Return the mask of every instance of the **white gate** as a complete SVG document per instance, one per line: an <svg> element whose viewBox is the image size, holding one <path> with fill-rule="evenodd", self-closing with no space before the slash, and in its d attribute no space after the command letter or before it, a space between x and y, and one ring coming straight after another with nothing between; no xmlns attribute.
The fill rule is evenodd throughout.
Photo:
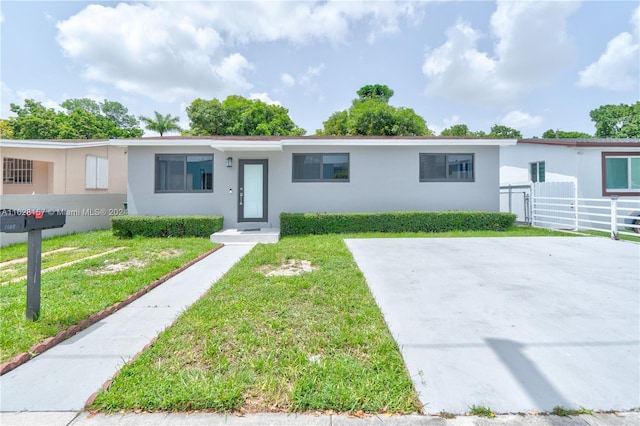
<svg viewBox="0 0 640 426"><path fill-rule="evenodd" d="M538 182L533 184L532 190L533 194L532 211L532 225L534 226L557 229L577 229L578 208L576 186L573 182Z"/></svg>

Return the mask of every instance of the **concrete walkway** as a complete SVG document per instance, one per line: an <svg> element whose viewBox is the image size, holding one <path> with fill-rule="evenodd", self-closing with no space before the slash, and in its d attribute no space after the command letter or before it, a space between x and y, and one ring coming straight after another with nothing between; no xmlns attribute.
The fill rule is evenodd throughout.
<svg viewBox="0 0 640 426"><path fill-rule="evenodd" d="M238 244L225 246L185 270L127 306L17 368L0 377L0 410L4 412L35 411L78 411L83 409L88 398L118 371L122 365L136 354L203 294L241 258L251 250L255 244ZM1 424L5 424L6 413Z"/></svg>

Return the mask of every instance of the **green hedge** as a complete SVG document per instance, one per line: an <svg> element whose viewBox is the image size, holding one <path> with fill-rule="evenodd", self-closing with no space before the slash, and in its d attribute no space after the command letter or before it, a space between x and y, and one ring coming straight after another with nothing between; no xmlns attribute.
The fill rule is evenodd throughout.
<svg viewBox="0 0 640 426"><path fill-rule="evenodd" d="M418 211L414 212L360 213L281 213L280 218L280 231L282 236L293 235L370 232L435 232L485 230L505 230L514 224L517 215L507 213L493 212L439 211L429 211L423 212Z"/></svg>
<svg viewBox="0 0 640 426"><path fill-rule="evenodd" d="M119 216L111 218L112 230L114 236L125 238L131 238L135 236L152 237L207 237L223 228L223 216L159 216L133 215L131 216Z"/></svg>

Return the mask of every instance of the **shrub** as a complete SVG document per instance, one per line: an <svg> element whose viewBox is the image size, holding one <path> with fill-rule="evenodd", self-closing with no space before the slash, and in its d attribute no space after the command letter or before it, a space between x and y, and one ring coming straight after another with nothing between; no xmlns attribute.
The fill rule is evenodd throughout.
<svg viewBox="0 0 640 426"><path fill-rule="evenodd" d="M516 215L507 213L493 212L437 211L416 211L414 212L358 213L281 213L280 218L280 231L282 236L293 235L370 232L438 232L491 230L500 231L505 230L514 224Z"/></svg>
<svg viewBox="0 0 640 426"><path fill-rule="evenodd" d="M131 238L135 236L152 237L208 237L213 233L222 229L223 221L223 216L158 216L134 215L132 216L119 216L111 218L112 230L114 236L125 238Z"/></svg>

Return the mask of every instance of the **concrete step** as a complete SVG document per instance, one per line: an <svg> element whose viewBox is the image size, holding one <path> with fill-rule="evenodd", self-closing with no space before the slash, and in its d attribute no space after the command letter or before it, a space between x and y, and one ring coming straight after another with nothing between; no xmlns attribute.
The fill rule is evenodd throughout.
<svg viewBox="0 0 640 426"><path fill-rule="evenodd" d="M279 228L252 228L250 229L224 229L211 235L210 240L215 243L233 244L234 243L277 243L279 240L280 232Z"/></svg>

